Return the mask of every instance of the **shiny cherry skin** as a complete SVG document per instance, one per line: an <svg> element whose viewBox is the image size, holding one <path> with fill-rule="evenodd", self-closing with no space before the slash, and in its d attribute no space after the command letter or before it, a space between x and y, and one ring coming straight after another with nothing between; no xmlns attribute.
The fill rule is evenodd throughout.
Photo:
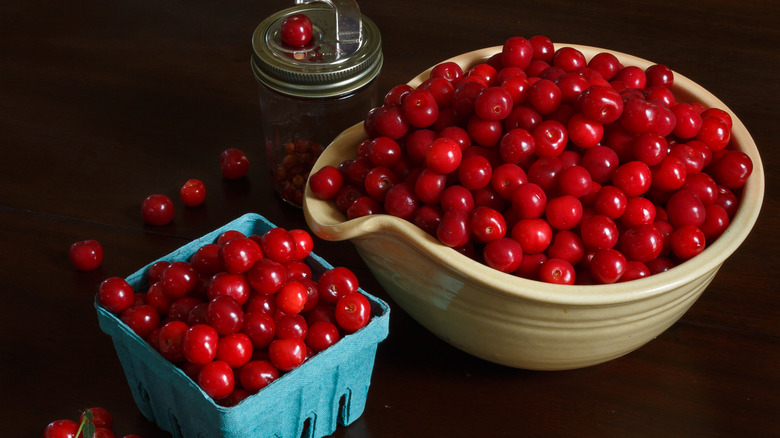
<svg viewBox="0 0 780 438"><path fill-rule="evenodd" d="M285 17L280 28L280 36L283 44L288 47L293 48L302 48L308 45L311 41L313 34L313 25L311 19L305 14L301 13L297 13Z"/></svg>
<svg viewBox="0 0 780 438"><path fill-rule="evenodd" d="M567 261L562 259L550 258L541 263L539 270L539 279L545 282L555 284L574 284L576 275L574 267Z"/></svg>
<svg viewBox="0 0 780 438"><path fill-rule="evenodd" d="M44 430L43 438L76 438L76 434L79 428L79 424L73 420L67 419L61 419L49 423Z"/></svg>
<svg viewBox="0 0 780 438"><path fill-rule="evenodd" d="M247 302L250 296L251 287L245 275L226 272L221 272L214 275L209 282L207 288L207 297L210 301L219 296L228 296L234 298L240 306Z"/></svg>
<svg viewBox="0 0 780 438"><path fill-rule="evenodd" d="M204 183L198 179L188 179L180 190L180 197L185 206L192 207L196 207L200 205L205 201L206 195L206 188Z"/></svg>
<svg viewBox="0 0 780 438"><path fill-rule="evenodd" d="M371 310L369 301L364 295L358 292L353 292L341 297L336 304L335 313L336 321L339 327L348 332L354 332L366 326L371 318Z"/></svg>
<svg viewBox="0 0 780 438"><path fill-rule="evenodd" d="M105 408L97 406L88 408L92 415L92 423L97 427L101 428L112 429L114 425L114 421L113 416L110 411ZM81 413L80 418L80 422L84 419L86 415L86 411Z"/></svg>
<svg viewBox="0 0 780 438"><path fill-rule="evenodd" d="M218 343L215 360L220 360L225 362L233 368L240 368L251 360L254 349L252 341L247 334L238 332L221 337Z"/></svg>
<svg viewBox="0 0 780 438"><path fill-rule="evenodd" d="M342 174L335 166L324 166L310 176L309 185L312 191L318 198L327 200L335 198L336 195L344 183L344 179Z"/></svg>
<svg viewBox="0 0 780 438"><path fill-rule="evenodd" d="M279 339L272 341L268 348L270 361L275 367L281 371L289 371L301 365L305 361L307 348L304 339L294 337L293 338Z"/></svg>
<svg viewBox="0 0 780 438"><path fill-rule="evenodd" d="M230 395L235 386L235 378L233 370L228 363L219 360L215 360L204 365L199 374L197 380L199 386L211 397L216 400L224 398Z"/></svg>
<svg viewBox="0 0 780 438"><path fill-rule="evenodd" d="M470 218L469 222L471 229L471 235L480 242L485 243L504 237L507 231L506 221L502 213L492 208L485 206L479 206L470 211Z"/></svg>
<svg viewBox="0 0 780 438"><path fill-rule="evenodd" d="M119 313L130 307L133 303L135 293L132 287L126 280L120 277L109 277L101 282L98 289L98 303L107 310L113 313Z"/></svg>
<svg viewBox="0 0 780 438"><path fill-rule="evenodd" d="M423 87L419 87L406 95L401 106L403 110L406 119L411 126L418 128L425 128L429 127L435 123L439 116L439 105L433 93Z"/></svg>
<svg viewBox="0 0 780 438"><path fill-rule="evenodd" d="M225 265L220 252L221 246L215 243L209 243L198 248L189 261L191 265L195 268L197 272L201 274L212 275L225 270ZM151 271L150 269L150 281L152 281ZM162 275L160 272L160 277L155 281L159 281Z"/></svg>
<svg viewBox="0 0 780 438"><path fill-rule="evenodd" d="M266 257L278 263L285 263L294 259L296 251L295 240L287 229L277 227L269 230L262 234L261 243L262 254Z"/></svg>
<svg viewBox="0 0 780 438"><path fill-rule="evenodd" d="M511 238L505 237L489 241L483 248L483 258L487 265L499 271L509 273L516 271L519 268L523 258L523 249L519 242Z"/></svg>
<svg viewBox="0 0 780 438"><path fill-rule="evenodd" d="M153 331L159 327L160 323L160 317L156 308L148 303L142 305L129 307L120 313L120 320L124 323L138 335L145 341Z"/></svg>
<svg viewBox="0 0 780 438"><path fill-rule="evenodd" d="M624 255L618 250L610 248L602 250L596 251L590 262L590 272L594 278L601 283L608 284L617 282L621 277L627 268L627 261Z"/></svg>
<svg viewBox="0 0 780 438"><path fill-rule="evenodd" d="M160 282L165 295L174 300L189 295L195 288L199 280L198 273L195 269L189 262L179 261L171 262L163 272Z"/></svg>
<svg viewBox="0 0 780 438"><path fill-rule="evenodd" d="M184 338L185 334L189 327L185 322L175 320L167 323L162 326L158 334L158 350L163 357L170 361L175 363L185 360L183 350Z"/></svg>
<svg viewBox="0 0 780 438"><path fill-rule="evenodd" d="M239 382L242 387L251 394L255 393L280 377L279 371L269 360L252 360L240 368L239 373Z"/></svg>
<svg viewBox="0 0 780 438"><path fill-rule="evenodd" d="M349 294L357 292L359 287L359 282L357 277L349 268L337 266L326 271L320 276L317 282L317 286L319 294L320 301L326 304L334 305L340 298Z"/></svg>
<svg viewBox="0 0 780 438"><path fill-rule="evenodd" d="M470 213L465 211L456 209L452 209L444 212L440 223L436 231L436 236L440 242L447 246L455 248L464 246L468 243L471 237L471 229L469 223Z"/></svg>
<svg viewBox="0 0 780 438"><path fill-rule="evenodd" d="M91 239L80 241L75 242L70 246L68 255L71 263L78 271L91 271L97 269L101 265L103 258L103 249L101 244L97 240Z"/></svg>
<svg viewBox="0 0 780 438"><path fill-rule="evenodd" d="M675 192L669 199L666 204L666 210L671 224L677 228L685 225L702 226L706 217L706 212L703 203L693 190L683 189Z"/></svg>
<svg viewBox="0 0 780 438"><path fill-rule="evenodd" d="M213 361L216 355L219 338L219 333L212 326L205 324L194 324L185 333L183 341L183 354L189 362L202 365Z"/></svg>
<svg viewBox="0 0 780 438"><path fill-rule="evenodd" d="M562 195L548 201L545 210L546 217L550 225L557 230L568 230L578 226L582 218L582 204L578 199L570 195Z"/></svg>
<svg viewBox="0 0 780 438"><path fill-rule="evenodd" d="M312 236L308 231L301 229L292 229L288 231L294 242L296 248L293 260L303 260L312 252L314 243Z"/></svg>
<svg viewBox="0 0 780 438"><path fill-rule="evenodd" d="M335 344L340 338L340 334L337 326L329 321L319 321L309 326L308 332L305 341L306 345L315 352L319 352L324 350Z"/></svg>
<svg viewBox="0 0 780 438"><path fill-rule="evenodd" d="M646 263L660 256L663 249L664 241L662 233L652 224L644 224L637 227L628 229L620 236L619 243L620 249L629 261L636 261Z"/></svg>
<svg viewBox="0 0 780 438"><path fill-rule="evenodd" d="M163 226L168 224L173 221L174 215L174 205L172 200L167 196L163 194L152 194L145 198L141 205L141 214L143 219L146 224L154 226Z"/></svg>
<svg viewBox="0 0 780 438"><path fill-rule="evenodd" d="M241 274L249 270L256 261L264 255L258 248L256 243L247 237L239 237L230 240L221 245L219 251L225 270L230 273L237 274Z"/></svg>
<svg viewBox="0 0 780 438"><path fill-rule="evenodd" d="M307 290L303 283L298 281L287 281L278 292L275 296L277 307L281 311L290 314L296 314L302 311L308 299L308 295Z"/></svg>
<svg viewBox="0 0 780 438"><path fill-rule="evenodd" d="M254 348L259 350L267 347L275 337L276 324L272 316L267 313L256 311L250 311L245 314L241 332L247 335L250 339Z"/></svg>
<svg viewBox="0 0 780 438"><path fill-rule="evenodd" d="M238 332L243 324L244 312L240 304L232 297L224 295L220 295L212 299L207 306L206 317L207 322L221 335L227 335Z"/></svg>
<svg viewBox="0 0 780 438"><path fill-rule="evenodd" d="M220 169L224 178L230 180L237 180L245 177L248 172L250 164L249 160L245 152L237 148L228 148L223 151L220 156L219 163Z"/></svg>
<svg viewBox="0 0 780 438"><path fill-rule="evenodd" d="M679 227L672 232L670 239L672 251L675 256L682 260L687 260L697 255L703 251L706 246L706 238L703 231L699 227L688 224Z"/></svg>
<svg viewBox="0 0 780 438"><path fill-rule="evenodd" d="M283 265L270 259L265 258L261 258L247 271L246 275L252 288L259 293L265 295L271 295L276 293L286 281L286 272Z"/></svg>

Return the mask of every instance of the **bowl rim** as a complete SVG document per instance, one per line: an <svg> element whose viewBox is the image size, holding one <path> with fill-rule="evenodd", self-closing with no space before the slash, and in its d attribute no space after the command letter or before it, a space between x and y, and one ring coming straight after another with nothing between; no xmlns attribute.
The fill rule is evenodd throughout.
<svg viewBox="0 0 780 438"><path fill-rule="evenodd" d="M763 202L765 183L763 167L757 146L743 123L725 103L698 84L674 70L674 95L697 101L709 107L716 107L726 111L733 117L732 138L739 138L738 149L748 154L753 162L753 171L744 188L738 211L723 234L700 254L666 271L643 278L620 283L592 285L558 285L527 279L493 269L462 254L440 243L433 237L409 221L386 214L371 215L348 220L331 204L314 196L307 183L304 195L304 216L312 231L325 240L344 240L367 237L376 232L394 233L415 246L424 254L470 282L482 285L484 289L507 298L576 306L613 305L652 298L675 289L681 285L715 271L746 239L757 219ZM327 164L338 165L338 154L368 137L360 121L337 136L313 166L311 175ZM655 63L635 56L612 50L574 44L555 43L555 48L570 47L578 49L589 59L596 54L605 51L613 54L625 65L635 65L643 69ZM440 62L455 62L465 69L501 51L502 46L494 46L461 54ZM408 84L414 88L429 76L432 66L410 80Z"/></svg>

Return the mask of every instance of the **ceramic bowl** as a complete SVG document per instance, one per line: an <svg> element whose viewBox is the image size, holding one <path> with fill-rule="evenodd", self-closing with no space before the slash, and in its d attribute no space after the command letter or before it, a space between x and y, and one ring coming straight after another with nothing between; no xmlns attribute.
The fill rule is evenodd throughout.
<svg viewBox="0 0 780 438"><path fill-rule="evenodd" d="M764 173L756 145L743 124L719 99L691 80L675 72L674 90L679 101L696 101L728 111L733 119L732 144L752 157L754 170L743 190L741 205L727 230L701 254L665 272L640 279L617 284L572 286L548 284L502 273L470 259L443 245L410 222L388 215L380 214L348 220L333 204L316 198L307 186L304 204L305 217L313 232L326 240L350 240L380 283L395 302L423 326L443 340L463 351L491 362L518 368L540 370L574 369L602 363L629 353L655 338L682 317L710 283L722 264L742 243L754 225L761 207L764 191ZM356 146L366 135L360 123L338 136L315 164L313 172L326 165L337 165L345 159L354 158ZM467 53L450 59L466 69L500 51L498 46ZM647 68L650 61L612 51L624 64ZM605 49L567 44L580 50L588 59ZM416 86L429 76L430 69L410 81L409 85Z"/></svg>

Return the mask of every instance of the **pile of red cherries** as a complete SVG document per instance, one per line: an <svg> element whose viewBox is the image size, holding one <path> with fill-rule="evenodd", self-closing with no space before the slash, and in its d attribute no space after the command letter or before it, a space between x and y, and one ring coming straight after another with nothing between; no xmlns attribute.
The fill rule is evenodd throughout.
<svg viewBox="0 0 780 438"><path fill-rule="evenodd" d="M677 100L671 88L675 78L671 68L657 63L645 69L622 64L614 54L601 52L589 59L575 47L555 47L547 36L508 38L499 53L467 69L453 62L440 62L417 88L401 83L388 91L381 106L371 110L363 123L368 137L357 146L356 157L319 170L308 180L312 191L318 198L331 200L349 219L382 212L411 221L446 245L502 272L558 284L605 284L631 280L662 272L700 253L724 232L737 210L742 189L753 169L751 157L731 146L732 117L725 110Z"/></svg>
<svg viewBox="0 0 780 438"><path fill-rule="evenodd" d="M345 336L367 325L372 318L370 302L359 290L358 278L346 267L333 267L316 276L306 260L313 248L313 239L306 230L273 228L261 234L246 235L236 230L225 231L212 243L203 244L187 261L157 261L147 270L148 288L136 292L124 278L112 277L101 282L98 291L98 302L156 349L165 358L179 367L219 404L232 406L263 388L287 372L301 365L312 356L328 348Z"/></svg>

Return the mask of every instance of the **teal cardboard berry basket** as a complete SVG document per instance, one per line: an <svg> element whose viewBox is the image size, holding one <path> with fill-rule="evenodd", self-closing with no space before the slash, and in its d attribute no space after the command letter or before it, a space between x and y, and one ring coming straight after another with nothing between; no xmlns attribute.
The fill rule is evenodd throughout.
<svg viewBox="0 0 780 438"><path fill-rule="evenodd" d="M390 308L385 302L366 293L361 287L360 291L370 300L373 318L367 326L347 336L235 406L225 407L217 404L191 379L179 368L165 359L118 318L99 305L96 296L95 304L101 329L111 337L137 406L144 416L175 437L199 438L288 437L320 437L332 434L339 425L347 426L357 419L364 410L378 344L388 336ZM276 226L260 215L247 214L159 259L169 261L187 260L202 245L213 242L225 230L237 230L247 235L260 234ZM334 266L312 252L307 261L315 277ZM136 291L147 288L145 273L153 262L126 278Z"/></svg>

